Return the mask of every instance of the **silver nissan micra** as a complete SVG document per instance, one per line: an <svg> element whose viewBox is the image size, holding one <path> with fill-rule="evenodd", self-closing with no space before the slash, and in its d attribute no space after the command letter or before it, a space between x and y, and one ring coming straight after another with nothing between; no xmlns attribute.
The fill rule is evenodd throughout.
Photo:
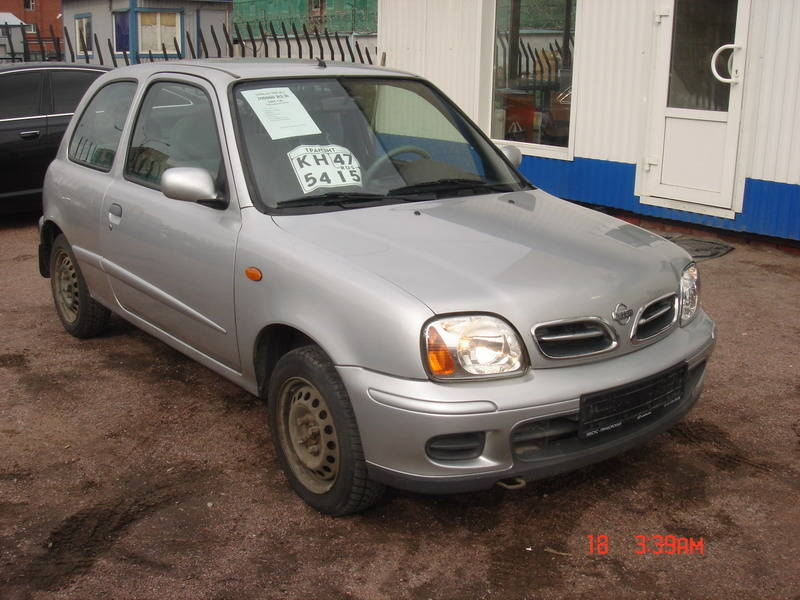
<svg viewBox="0 0 800 600"><path fill-rule="evenodd" d="M102 333L112 312L267 401L275 450L292 488L314 508L336 516L360 511L374 503L386 485L424 492L447 493L511 486L594 463L643 443L681 419L698 399L714 341L714 324L699 306L699 273L688 254L668 241L629 224L554 197L532 186L516 170L521 155L515 148L499 149L433 85L418 77L385 69L314 61L252 60L244 61L181 61L121 68L100 76L81 102L45 179L39 270L51 279L56 311L66 330L80 339Z"/></svg>

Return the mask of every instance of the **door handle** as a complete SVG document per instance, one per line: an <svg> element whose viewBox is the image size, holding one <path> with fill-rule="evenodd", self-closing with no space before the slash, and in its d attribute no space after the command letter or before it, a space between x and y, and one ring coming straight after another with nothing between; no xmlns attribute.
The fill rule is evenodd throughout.
<svg viewBox="0 0 800 600"><path fill-rule="evenodd" d="M40 134L40 130L30 130L26 131L21 131L18 135L23 139L34 139L38 138Z"/></svg>
<svg viewBox="0 0 800 600"><path fill-rule="evenodd" d="M733 52L741 47L734 44L724 44L717 49L712 56L711 61L711 67L712 75L720 82L729 84L738 83L739 80L738 75L731 72ZM731 76L727 78L722 77L718 72L716 66L717 60L720 54L726 50L731 50L732 52L731 56L728 62L729 71Z"/></svg>
<svg viewBox="0 0 800 600"><path fill-rule="evenodd" d="M122 212L122 208L118 203L113 203L109 206L108 213L109 229L113 231L113 227L117 225L121 222Z"/></svg>

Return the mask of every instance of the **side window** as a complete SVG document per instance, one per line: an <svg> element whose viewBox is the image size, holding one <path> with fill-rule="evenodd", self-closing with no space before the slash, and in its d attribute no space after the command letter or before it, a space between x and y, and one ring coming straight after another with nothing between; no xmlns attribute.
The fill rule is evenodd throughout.
<svg viewBox="0 0 800 600"><path fill-rule="evenodd" d="M56 70L52 72L54 114L73 113L84 93L95 79L102 73L98 71Z"/></svg>
<svg viewBox="0 0 800 600"><path fill-rule="evenodd" d="M122 131L136 88L135 82L121 81L107 85L97 92L82 114L70 141L69 152L69 160L104 171L110 170L115 156Z"/></svg>
<svg viewBox="0 0 800 600"><path fill-rule="evenodd" d="M42 82L42 71L32 71L11 74L0 76L0 86L3 91L0 95L0 119L7 119L40 115L41 111L39 107Z"/></svg>
<svg viewBox="0 0 800 600"><path fill-rule="evenodd" d="M141 106L132 136L124 174L130 179L149 186L159 186L164 170L174 167L198 167L208 170L215 179L219 178L222 159L213 109L209 98L203 90L192 85L169 82L160 82L152 85L147 92Z"/></svg>

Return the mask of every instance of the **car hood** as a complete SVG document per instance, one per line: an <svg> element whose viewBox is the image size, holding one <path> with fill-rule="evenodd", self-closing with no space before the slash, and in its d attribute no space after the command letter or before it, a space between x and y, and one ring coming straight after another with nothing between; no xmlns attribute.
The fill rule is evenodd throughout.
<svg viewBox="0 0 800 600"><path fill-rule="evenodd" d="M280 228L351 262L413 294L437 314L472 311L501 314L522 331L544 321L596 315L609 320L616 305L621 302L634 309L662 295L678 291L680 272L690 259L684 251L668 241L631 224L556 198L541 190L444 199L314 214L272 217Z"/></svg>

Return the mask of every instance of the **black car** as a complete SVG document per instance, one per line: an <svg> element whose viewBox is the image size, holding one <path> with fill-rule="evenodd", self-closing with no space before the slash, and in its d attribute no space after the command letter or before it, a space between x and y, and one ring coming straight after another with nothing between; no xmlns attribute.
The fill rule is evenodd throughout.
<svg viewBox="0 0 800 600"><path fill-rule="evenodd" d="M40 63L18 63L0 66L0 213L36 210L40 207L42 186L47 167L55 156L61 139L77 104L90 84L110 67L65 63L44 62Z"/></svg>

